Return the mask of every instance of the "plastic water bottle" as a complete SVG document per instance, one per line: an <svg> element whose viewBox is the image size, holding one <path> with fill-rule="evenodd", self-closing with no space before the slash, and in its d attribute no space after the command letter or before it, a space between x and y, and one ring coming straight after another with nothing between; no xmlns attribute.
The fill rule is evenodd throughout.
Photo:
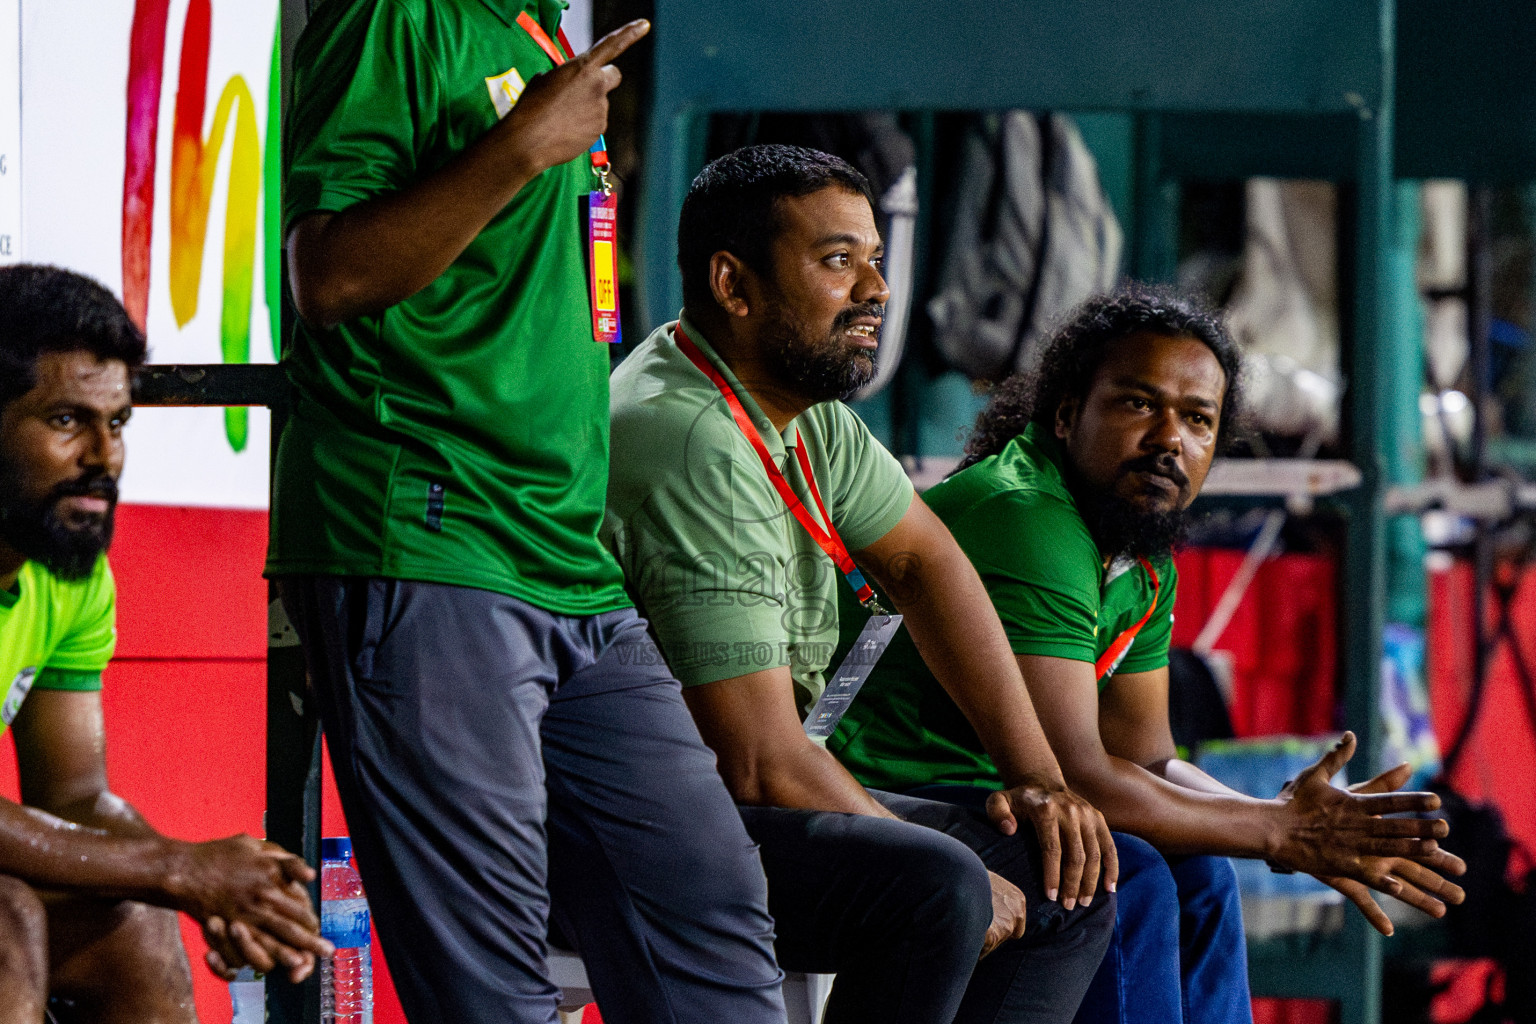
<svg viewBox="0 0 1536 1024"><path fill-rule="evenodd" d="M265 1024L266 1020L264 982L262 976L256 974L250 966L240 969L235 979L228 984L232 1003L232 1024Z"/></svg>
<svg viewBox="0 0 1536 1024"><path fill-rule="evenodd" d="M360 878L351 862L352 850L350 838L322 838L321 897L321 934L336 947L334 957L321 961L321 1024L373 1024L373 996L370 947L371 941L369 913Z"/></svg>

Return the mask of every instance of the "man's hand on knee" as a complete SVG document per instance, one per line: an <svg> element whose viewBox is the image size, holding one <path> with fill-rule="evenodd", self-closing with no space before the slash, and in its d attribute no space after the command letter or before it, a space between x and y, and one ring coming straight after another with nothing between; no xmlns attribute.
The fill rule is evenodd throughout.
<svg viewBox="0 0 1536 1024"><path fill-rule="evenodd" d="M1118 878L1118 858L1109 829L1101 812L1062 783L1043 777L991 794L985 807L990 820L1005 836L1017 833L1019 817L1028 819L1035 828L1042 854L1042 883L1049 899L1056 900L1059 894L1063 908L1070 911L1079 903L1090 906L1102 875L1106 890L1114 893Z"/></svg>
<svg viewBox="0 0 1536 1024"><path fill-rule="evenodd" d="M314 871L302 860L274 844L243 835L201 844L188 844L166 884L175 906L200 922L209 945L208 966L226 980L240 967L248 964L265 973L283 966L296 983L312 972L315 958L332 955L332 946L318 935L319 924L304 886L315 878Z"/></svg>
<svg viewBox="0 0 1536 1024"><path fill-rule="evenodd" d="M984 958L1004 942L1021 937L1025 934L1027 920L1025 895L1015 885L990 870L988 875L992 890L993 918L987 932L981 954Z"/></svg>

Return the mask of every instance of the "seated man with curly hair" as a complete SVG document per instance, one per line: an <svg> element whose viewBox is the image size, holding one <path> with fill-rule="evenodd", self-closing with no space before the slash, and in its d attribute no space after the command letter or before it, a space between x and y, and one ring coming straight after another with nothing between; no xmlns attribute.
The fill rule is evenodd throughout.
<svg viewBox="0 0 1536 1024"><path fill-rule="evenodd" d="M1234 792L1179 758L1169 729L1167 668L1177 576L1170 553L1183 521L1238 413L1240 355L1218 316L1179 296L1140 287L1086 303L1048 342L1037 374L1004 382L979 420L960 471L923 495L978 570L1004 626L1037 713L1070 785L1102 811L1115 834L1121 869L1116 935L1078 1016L1080 1022L1245 1022L1251 1019L1243 934L1235 875L1226 857L1264 858L1279 870L1309 872L1345 894L1380 932L1392 927L1368 892L1373 888L1439 917L1463 892L1441 874L1463 872L1463 864L1435 844L1447 832L1443 821L1381 817L1438 807L1433 794L1393 792L1409 777L1404 765L1346 792L1328 784L1355 751L1350 734L1276 799L1259 800ZM911 644L897 639L828 746L864 785L961 803L977 803L998 784L998 773L970 722L939 686Z"/></svg>

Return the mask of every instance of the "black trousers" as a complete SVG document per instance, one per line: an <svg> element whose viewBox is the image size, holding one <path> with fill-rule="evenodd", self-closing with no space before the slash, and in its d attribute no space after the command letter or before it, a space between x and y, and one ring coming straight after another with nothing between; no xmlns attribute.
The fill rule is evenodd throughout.
<svg viewBox="0 0 1536 1024"><path fill-rule="evenodd" d="M905 820L900 821L840 813L756 807L738 808L750 836L758 843L769 886L769 908L776 925L775 953L785 970L838 974L827 1008L825 1024L1025 1024L1069 1024L1102 959L1115 923L1115 897L1101 890L1091 906L1067 912L1044 896L1037 840L1026 822L1015 836L1002 836L982 813L943 803L874 791L881 803ZM988 869L1019 886L1027 901L1027 933L977 961L992 914Z"/></svg>

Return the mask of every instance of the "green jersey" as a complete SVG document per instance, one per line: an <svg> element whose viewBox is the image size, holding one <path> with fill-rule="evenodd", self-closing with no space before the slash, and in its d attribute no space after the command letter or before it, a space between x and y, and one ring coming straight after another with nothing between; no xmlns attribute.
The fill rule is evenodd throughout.
<svg viewBox="0 0 1536 1024"><path fill-rule="evenodd" d="M329 330L295 322L283 360L295 390L295 405L277 456L269 572L380 576L475 587L504 593L560 614L592 614L628 606L619 569L598 538L607 480L609 351L593 339L583 241L583 204L596 179L586 155L546 171L524 186L446 271L423 290L376 315L362 316ZM554 64L515 19L525 10L554 36L564 0L330 0L318 7L297 47L293 107L287 121L284 231L298 219L398 193L440 168L492 129L517 100L525 83Z"/></svg>
<svg viewBox="0 0 1536 1024"><path fill-rule="evenodd" d="M838 590L850 589L841 573L788 509L716 386L682 353L670 324L653 333L615 372L612 385L613 450L605 536L623 567L635 601L650 620L671 669L686 687L788 665L796 690L797 706L805 713L820 695L838 637ZM735 391L773 458L812 516L821 519L792 449L803 444L828 515L851 552L872 544L896 526L911 504L914 491L899 464L846 405L834 401L814 405L779 432L698 330L685 322L684 330Z"/></svg>
<svg viewBox="0 0 1536 1024"><path fill-rule="evenodd" d="M102 673L115 651L115 584L105 556L100 557L90 577L79 581L62 581L34 560L24 563L15 590L0 590L0 734L13 723L28 693L33 689L100 690Z"/></svg>
<svg viewBox="0 0 1536 1024"><path fill-rule="evenodd" d="M1114 672L1140 673L1168 664L1177 577L1170 557L1150 563L1157 578L1155 608L1153 578L1140 563L1123 558L1107 565L1062 478L1064 451L1058 440L1032 424L999 453L978 462L926 492L923 498L946 525L979 573L1016 655L1042 655L1095 664L1117 639L1147 618L1127 650L1098 678L1101 693ZM876 668L827 745L866 786L898 790L926 784L1001 785L998 773L967 720L926 668L909 637L901 633Z"/></svg>

